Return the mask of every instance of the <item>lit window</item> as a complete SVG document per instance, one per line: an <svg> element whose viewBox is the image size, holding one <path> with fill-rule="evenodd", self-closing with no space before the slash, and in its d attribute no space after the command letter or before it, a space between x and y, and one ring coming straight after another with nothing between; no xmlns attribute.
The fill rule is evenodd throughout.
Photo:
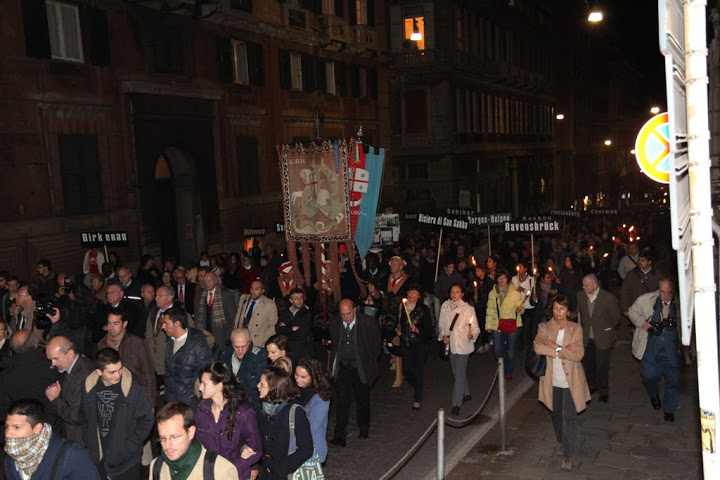
<svg viewBox="0 0 720 480"><path fill-rule="evenodd" d="M290 53L291 75L291 88L294 90L303 90L302 75L302 56L298 53L292 52Z"/></svg>
<svg viewBox="0 0 720 480"><path fill-rule="evenodd" d="M234 83L246 85L249 84L248 66L247 59L247 43L236 40L232 40L233 56L233 79Z"/></svg>
<svg viewBox="0 0 720 480"><path fill-rule="evenodd" d="M335 71L335 63L329 60L326 64L326 70L325 68L326 76L326 81L327 93L334 95L336 94Z"/></svg>
<svg viewBox="0 0 720 480"><path fill-rule="evenodd" d="M49 1L46 4L52 58L83 63L84 61L83 56L78 6Z"/></svg>
<svg viewBox="0 0 720 480"><path fill-rule="evenodd" d="M410 41L417 46L417 50L424 50L425 46L424 17L416 17L412 18L404 18L404 39ZM418 40L412 40L412 37L415 32L415 35L419 34L421 38Z"/></svg>

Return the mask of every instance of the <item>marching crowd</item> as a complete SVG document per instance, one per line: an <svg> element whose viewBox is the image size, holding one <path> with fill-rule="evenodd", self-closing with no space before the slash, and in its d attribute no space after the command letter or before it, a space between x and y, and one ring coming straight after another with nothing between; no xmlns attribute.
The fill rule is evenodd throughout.
<svg viewBox="0 0 720 480"><path fill-rule="evenodd" d="M616 328L622 320L634 324L633 354L638 358L652 408L664 410L665 420L672 423L679 399L679 349L674 282L654 269L657 247L640 249L624 228L601 235L579 225L566 240L548 235L511 237L497 231L488 239L477 230L445 237L419 233L407 235L399 246L373 250L362 260L340 250L340 299L314 277L307 288L289 261L268 245L244 252L209 256L203 251L197 264L183 268L170 258L159 268L150 254L142 257L134 277L115 252L87 251L81 275L55 273L49 260L38 261L36 278L27 283L0 271L0 415L5 421L5 473L8 478L177 479L226 478L252 479L321 478L329 446L346 447L351 405L354 399L360 439L369 437L371 422L370 391L388 357L397 388L406 380L413 388L411 410L422 408L425 362L433 351L448 359L455 383L449 402L454 416L471 397L467 367L470 354L491 351L504 359L506 382L514 379L516 351L525 349L547 358L540 379L540 399L551 411L563 470L571 470L577 414L596 391L600 402L610 402L609 364ZM327 433L331 397L336 415L333 432ZM665 393L661 401L657 382L665 375ZM689 349L683 349L686 363L692 361Z"/></svg>

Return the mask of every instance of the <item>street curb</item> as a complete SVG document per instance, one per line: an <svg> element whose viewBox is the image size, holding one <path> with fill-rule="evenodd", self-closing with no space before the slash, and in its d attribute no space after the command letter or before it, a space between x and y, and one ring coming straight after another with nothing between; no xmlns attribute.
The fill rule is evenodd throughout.
<svg viewBox="0 0 720 480"><path fill-rule="evenodd" d="M477 431L469 436L449 455L446 452L445 463L445 474L447 475L467 454L499 421L499 406L496 406L489 414L490 420L480 425ZM506 408L508 412L514 405L536 382L531 378L527 377L515 387L506 398ZM422 479L424 480L436 480L437 475L437 466Z"/></svg>

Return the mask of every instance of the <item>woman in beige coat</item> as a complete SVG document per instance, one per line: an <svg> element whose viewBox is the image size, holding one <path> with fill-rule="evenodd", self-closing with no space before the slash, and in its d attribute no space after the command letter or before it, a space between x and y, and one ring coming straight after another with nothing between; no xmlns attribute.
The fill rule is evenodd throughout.
<svg viewBox="0 0 720 480"><path fill-rule="evenodd" d="M581 361L584 355L582 326L568 320L571 316L569 298L559 294L552 301L552 319L539 325L534 347L536 353L547 356L547 365L545 375L540 378L539 399L552 413L553 424L558 444L553 454L564 456L561 470L568 471L572 469L571 461L574 448L577 428L576 421L577 414L585 409L587 403L591 398Z"/></svg>

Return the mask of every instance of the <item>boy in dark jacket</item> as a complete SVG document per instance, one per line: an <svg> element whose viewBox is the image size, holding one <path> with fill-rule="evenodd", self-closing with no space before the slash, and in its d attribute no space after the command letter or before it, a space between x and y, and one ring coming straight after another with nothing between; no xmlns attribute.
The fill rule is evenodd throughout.
<svg viewBox="0 0 720 480"><path fill-rule="evenodd" d="M102 477L114 480L136 480L140 476L142 450L144 442L151 432L154 422L153 412L145 389L138 379L128 370L123 368L118 352L110 347L97 352L95 362L96 370L87 377L80 412L81 423L86 445L92 459L98 467Z"/></svg>

